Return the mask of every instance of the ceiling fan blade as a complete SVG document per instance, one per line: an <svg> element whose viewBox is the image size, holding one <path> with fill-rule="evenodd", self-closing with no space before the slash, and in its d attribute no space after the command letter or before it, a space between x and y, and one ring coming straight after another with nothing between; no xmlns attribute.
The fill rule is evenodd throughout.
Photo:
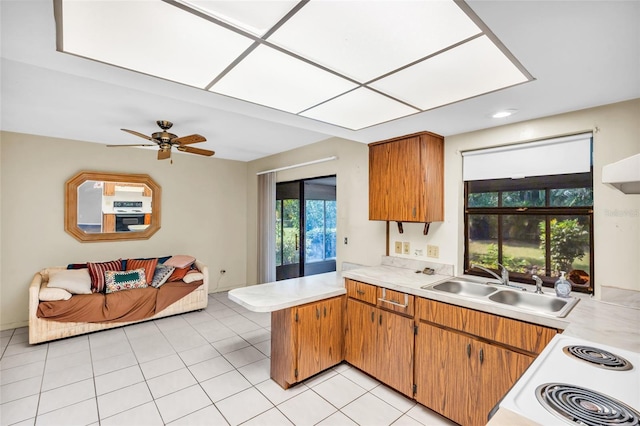
<svg viewBox="0 0 640 426"><path fill-rule="evenodd" d="M169 159L171 156L171 150L159 150L158 153L157 159L160 160Z"/></svg>
<svg viewBox="0 0 640 426"><path fill-rule="evenodd" d="M153 140L150 136L131 130L125 129L121 129L121 130L148 140L153 141Z"/></svg>
<svg viewBox="0 0 640 426"><path fill-rule="evenodd" d="M108 147L146 147L155 146L157 145L151 144L125 144L123 145L105 145Z"/></svg>
<svg viewBox="0 0 640 426"><path fill-rule="evenodd" d="M215 154L215 152L209 150L197 148L186 146L178 146L177 149L182 152L184 152L201 155L207 156L211 156Z"/></svg>
<svg viewBox="0 0 640 426"><path fill-rule="evenodd" d="M176 138L172 140L172 143L176 143L182 145L186 145L196 143L205 142L206 138L198 134L191 134L193 135L189 135L181 137Z"/></svg>

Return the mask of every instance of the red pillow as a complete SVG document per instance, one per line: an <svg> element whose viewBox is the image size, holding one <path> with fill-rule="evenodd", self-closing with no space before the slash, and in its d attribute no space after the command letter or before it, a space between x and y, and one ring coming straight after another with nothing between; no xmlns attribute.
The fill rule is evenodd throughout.
<svg viewBox="0 0 640 426"><path fill-rule="evenodd" d="M184 276L188 273L191 268L191 266L187 266L189 267L181 268L176 268L168 280L170 282L179 281L183 280Z"/></svg>
<svg viewBox="0 0 640 426"><path fill-rule="evenodd" d="M122 271L122 263L121 259L112 261L96 263L88 262L87 261L87 265L91 279L91 289L93 293L105 293L105 271Z"/></svg>
<svg viewBox="0 0 640 426"><path fill-rule="evenodd" d="M146 281L147 285L150 285L153 279L155 272L155 268L158 262L157 258L152 259L128 259L126 263L126 270L145 269L145 273Z"/></svg>

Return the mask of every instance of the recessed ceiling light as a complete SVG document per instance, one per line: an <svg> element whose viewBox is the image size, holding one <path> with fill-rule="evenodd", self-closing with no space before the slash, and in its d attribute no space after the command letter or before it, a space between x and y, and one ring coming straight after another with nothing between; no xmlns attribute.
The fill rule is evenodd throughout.
<svg viewBox="0 0 640 426"><path fill-rule="evenodd" d="M502 110L495 113L490 117L495 118L504 118L512 115L516 113L518 111L514 109L509 109L507 110Z"/></svg>

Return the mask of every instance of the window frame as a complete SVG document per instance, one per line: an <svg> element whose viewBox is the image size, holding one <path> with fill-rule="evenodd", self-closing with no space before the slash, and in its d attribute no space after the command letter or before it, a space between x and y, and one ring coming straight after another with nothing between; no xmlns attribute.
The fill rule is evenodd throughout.
<svg viewBox="0 0 640 426"><path fill-rule="evenodd" d="M589 278L588 286L574 286L573 291L594 294L594 258L593 205L573 207L561 206L549 206L550 190L555 189L578 188L593 188L593 170L589 172L564 175L556 175L532 177L520 179L496 179L480 181L464 181L464 274L494 278L485 272L470 268L469 257L469 215L496 215L498 219L497 239L498 251L498 261L502 261L503 245L503 234L501 216L510 215L536 215L545 217L546 241L550 241L550 220L557 216L587 216L589 221L589 237L590 241L589 254ZM545 207L508 207L502 206L502 193L512 191L545 190ZM498 207L468 207L470 193L498 192ZM514 281L529 284L535 284L530 274L526 274L510 271L510 278ZM553 287L557 277L539 275L545 287ZM545 250L545 271L550 270L551 261L550 247L548 243Z"/></svg>

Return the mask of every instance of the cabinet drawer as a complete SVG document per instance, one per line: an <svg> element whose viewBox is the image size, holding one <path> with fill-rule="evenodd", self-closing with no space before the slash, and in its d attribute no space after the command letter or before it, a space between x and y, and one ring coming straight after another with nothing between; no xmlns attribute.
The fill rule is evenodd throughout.
<svg viewBox="0 0 640 426"><path fill-rule="evenodd" d="M377 287L372 285L348 279L345 279L346 288L348 297L359 300L374 305L376 304L377 292Z"/></svg>
<svg viewBox="0 0 640 426"><path fill-rule="evenodd" d="M381 308L412 317L414 316L414 296L405 293L383 288L378 288L377 303Z"/></svg>
<svg viewBox="0 0 640 426"><path fill-rule="evenodd" d="M558 330L521 321L444 303L422 298L418 298L416 302L416 316L422 320L467 333L535 354L539 354L555 335Z"/></svg>

